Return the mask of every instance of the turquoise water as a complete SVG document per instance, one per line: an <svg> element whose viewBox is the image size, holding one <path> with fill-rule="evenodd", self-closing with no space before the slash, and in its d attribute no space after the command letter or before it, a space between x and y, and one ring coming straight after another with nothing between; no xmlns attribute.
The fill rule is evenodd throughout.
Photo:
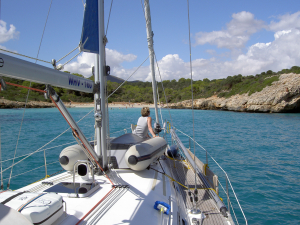
<svg viewBox="0 0 300 225"><path fill-rule="evenodd" d="M211 154L227 173L243 208L249 224L300 224L300 142L299 138L300 122L300 114L260 114L240 113L221 111L199 111L194 111L195 123L195 139ZM27 109L25 115L16 155L21 156L40 148L69 127L57 109ZM7 109L0 109L0 116L2 161L13 157L16 146L23 110ZM13 170L13 176L29 171L37 167L41 168L11 179L11 188L16 189L44 177L45 173L43 152L39 152L30 157L23 162L15 166ZM140 109L110 109L110 130L113 136L121 135L123 132L116 132L129 127L131 123L135 124L140 114ZM174 126L191 136L193 135L192 124L192 110L170 110ZM58 160L59 153L66 145L46 150L48 175L61 170ZM87 137L92 138L94 134L93 128L94 124L93 112L78 124ZM54 147L66 143L75 143L70 130L44 148ZM92 110L91 108L73 108L69 110L76 121ZM220 180L224 182L224 176L221 170L209 159L209 167L220 176ZM196 145L196 155L205 162L205 152ZM169 111L164 109L162 113L164 119L170 120ZM242 215L237 209L236 212L241 225L243 224ZM9 167L13 161L5 161L2 169ZM4 184L9 176L10 170L6 170L4 174ZM179 134L186 146L188 146L188 139ZM232 204L236 207L237 205L231 193ZM150 115L154 116L153 109ZM20 157L16 162L24 157ZM225 199L225 195L220 195Z"/></svg>

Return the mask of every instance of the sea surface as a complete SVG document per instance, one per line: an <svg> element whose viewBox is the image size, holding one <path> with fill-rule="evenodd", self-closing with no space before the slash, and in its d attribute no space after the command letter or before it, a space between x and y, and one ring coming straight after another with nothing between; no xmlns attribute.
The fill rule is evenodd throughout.
<svg viewBox="0 0 300 225"><path fill-rule="evenodd" d="M216 160L227 173L246 216L249 224L300 224L300 114L268 114L240 113L224 111L209 111L195 110L194 113L190 110L172 110L162 109L161 113L164 120L172 121L174 127L192 137ZM6 187L11 170L6 168L12 166L12 159L16 153L15 163L25 158L26 154L39 150L39 151L18 164L12 169L11 189L16 189L45 177L44 154L46 154L47 174L51 175L61 170L58 160L61 150L71 144L76 144L70 130L59 136L63 132L69 128L67 124L57 109L26 109L21 130L20 127L24 109L0 109L0 127L2 170L7 170L3 172L4 187ZM131 108L125 109L109 108L110 117L109 121L111 136L117 136L130 131L130 124L136 124L137 120L140 115L140 109ZM94 121L92 108L71 108L70 112L76 121L86 116L79 124L82 130L89 139L93 139L94 133ZM208 162L211 169L218 174L223 186L227 186L222 171L210 157ZM244 224L243 217L231 191L230 197L240 224ZM196 145L195 151L198 158L205 162L205 151ZM189 147L189 139L178 131L178 133L186 147ZM226 196L220 191L220 195L226 201ZM150 115L154 118L153 108ZM193 130L193 114L194 114L194 133ZM193 152L194 148L192 143L191 147Z"/></svg>

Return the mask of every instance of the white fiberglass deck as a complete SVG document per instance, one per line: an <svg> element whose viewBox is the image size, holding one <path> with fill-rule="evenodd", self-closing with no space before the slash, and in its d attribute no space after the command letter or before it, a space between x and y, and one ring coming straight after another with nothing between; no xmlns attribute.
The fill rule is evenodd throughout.
<svg viewBox="0 0 300 225"><path fill-rule="evenodd" d="M67 211L55 224L75 224L89 212L109 191L111 191L110 195L105 198L102 203L97 206L84 220L89 224L141 224L141 220L143 224L159 224L161 221L161 215L154 207L155 201L163 201L170 204L169 199L171 192L169 180L164 178L163 174L158 174L153 170L145 170L138 173L128 169L120 169L110 173L109 176L112 181L116 184L129 185L129 188L116 188L111 192L112 186L106 177L102 176L95 176L95 180L101 185L96 191L86 198L77 198L63 197L63 199L66 203ZM44 181L57 183L62 182L72 182L72 174L64 173ZM40 182L37 183L18 190L19 191L26 191L42 192L50 186L44 185ZM163 215L164 223L162 224L168 224L169 219L168 215ZM172 215L170 217L172 220Z"/></svg>
<svg viewBox="0 0 300 225"><path fill-rule="evenodd" d="M95 176L95 179L99 186L93 193L86 197L80 198L68 197L64 196L63 199L66 203L66 212L53 224L76 224L84 218L79 224L143 224L147 225L158 224L189 224L185 216L186 210L191 209L192 205L187 194L187 190L181 186L167 178L162 172L172 176L184 185L188 182L190 186L194 185L193 170L188 168L183 161L177 161L174 165L174 161L164 157L164 160L160 160L160 163L155 163L151 165L151 169L138 172L130 169L117 169L110 172L109 177L115 185L123 185L115 187L112 191L112 185L108 179L104 176ZM202 224L233 224L232 220L221 215L214 201L209 195L205 189L199 190L199 201L196 205L207 215ZM73 182L73 177L71 173L65 172L42 182L53 182L53 185L63 182ZM161 213L153 208L156 201L163 201L171 206L171 210L170 215L163 214L163 223L161 223ZM49 188L49 184L40 182L33 184L18 190L19 191L42 192ZM200 179L197 179L197 186L203 187ZM76 176L77 183L80 178ZM90 210L90 214L86 216Z"/></svg>

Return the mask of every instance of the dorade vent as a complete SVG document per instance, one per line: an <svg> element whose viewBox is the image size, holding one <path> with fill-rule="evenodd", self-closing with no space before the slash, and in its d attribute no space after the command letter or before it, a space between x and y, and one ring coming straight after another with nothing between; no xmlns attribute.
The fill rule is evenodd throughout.
<svg viewBox="0 0 300 225"><path fill-rule="evenodd" d="M86 164L81 164L79 165L78 166L78 175L81 176L86 176L87 172L88 174L88 169Z"/></svg>

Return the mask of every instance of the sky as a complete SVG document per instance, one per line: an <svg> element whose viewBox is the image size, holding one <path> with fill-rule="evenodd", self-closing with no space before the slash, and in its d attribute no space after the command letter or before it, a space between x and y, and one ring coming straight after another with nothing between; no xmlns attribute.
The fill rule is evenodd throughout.
<svg viewBox="0 0 300 225"><path fill-rule="evenodd" d="M190 31L191 43L192 77L190 67L190 57L188 15L187 0L150 0L152 23L152 29L154 33L154 46L159 72L156 67L156 74L157 80L177 80L181 78L194 78L192 80L217 79L240 74L244 76L259 74L268 70L278 71L300 65L300 0L189 0ZM0 48L48 61L54 59L58 60L78 46L81 36L84 6L85 0L53 0L49 12L51 0L0 0L1 4L0 19ZM108 16L110 11L111 1L105 0L105 31L107 28L106 62L111 68L111 74L126 80L132 74L131 80L151 81L149 60L142 64L148 56L148 48L144 15L140 0L113 0L110 19L107 27ZM65 66L64 70L81 74L87 77L91 76L95 60L95 55L91 53L81 53ZM65 63L80 51L76 50L71 54L58 63ZM52 68L51 64L36 62L42 65ZM34 62L23 57L15 56L22 59ZM134 74L132 73L141 65L140 69ZM46 26L45 26L48 10L49 14ZM44 26L45 31L41 42Z"/></svg>

